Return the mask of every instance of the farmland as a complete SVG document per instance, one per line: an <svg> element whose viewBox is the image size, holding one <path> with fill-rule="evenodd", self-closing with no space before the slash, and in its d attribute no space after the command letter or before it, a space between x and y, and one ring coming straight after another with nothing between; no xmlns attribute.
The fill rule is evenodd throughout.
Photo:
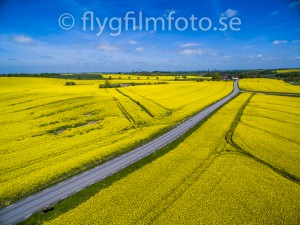
<svg viewBox="0 0 300 225"><path fill-rule="evenodd" d="M290 97L267 96L259 94L244 93L223 107L190 135L166 154L160 157L99 192L84 203L48 222L45 224L94 224L100 221L115 224L241 224L295 224L299 221L300 195L299 181L295 180L299 175L299 152L300 148L299 129L299 99Z"/></svg>
<svg viewBox="0 0 300 225"><path fill-rule="evenodd" d="M103 81L76 81L77 85L73 86L65 86L65 80L61 79L26 78L0 78L0 104L1 108L0 115L1 140L0 154L1 158L0 171L0 200L2 205L8 205L14 200L38 190L50 184L84 170L127 151L165 130L232 92L232 82L174 82L164 85L156 85L129 87L116 89L98 89L99 84Z"/></svg>
<svg viewBox="0 0 300 225"><path fill-rule="evenodd" d="M299 98L289 97L284 97L260 95L256 95L251 101L246 109L236 130L233 136L233 141L248 153L274 167L289 174L290 178L299 179L300 181L300 166L299 168L300 154L300 103Z"/></svg>
<svg viewBox="0 0 300 225"><path fill-rule="evenodd" d="M300 72L300 69L286 69L284 70L278 70L275 72L280 73L289 73Z"/></svg>
<svg viewBox="0 0 300 225"><path fill-rule="evenodd" d="M239 87L244 90L251 91L266 92L285 93L293 93L300 94L300 87L290 84L284 82L279 80L268 79L264 79L258 78L260 79L244 79L239 82Z"/></svg>

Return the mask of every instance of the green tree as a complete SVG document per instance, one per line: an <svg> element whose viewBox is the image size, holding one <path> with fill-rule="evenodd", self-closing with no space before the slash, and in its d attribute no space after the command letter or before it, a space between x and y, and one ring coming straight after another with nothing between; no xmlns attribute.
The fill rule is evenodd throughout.
<svg viewBox="0 0 300 225"><path fill-rule="evenodd" d="M106 80L104 86L106 88L110 88L111 86L111 85L110 81Z"/></svg>
<svg viewBox="0 0 300 225"><path fill-rule="evenodd" d="M212 76L212 80L215 81L220 81L221 79L221 78L220 74L213 74Z"/></svg>

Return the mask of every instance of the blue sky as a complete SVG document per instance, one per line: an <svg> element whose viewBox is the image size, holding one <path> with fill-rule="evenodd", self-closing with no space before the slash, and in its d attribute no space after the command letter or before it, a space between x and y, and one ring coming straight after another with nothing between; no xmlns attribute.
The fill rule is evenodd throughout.
<svg viewBox="0 0 300 225"><path fill-rule="evenodd" d="M163 70L180 71L184 70L231 69L252 69L300 67L300 6L299 1L291 0L275 0L271 1L263 0L242 1L234 0L188 0L184 1L170 0L83 0L0 0L0 73L13 73L68 72L90 72L105 71L109 72L147 70ZM151 25L148 30L138 27L134 28L132 23L126 32L123 23L122 28L123 32L118 36L112 36L108 25L101 35L97 36L99 29L96 22L94 31L89 30L83 31L83 14L87 11L92 11L101 23L106 18L119 17L123 18L128 11L134 11L137 19L138 11L142 11L144 17L158 17L167 18L168 13L173 12L175 20L180 17L189 18L192 14L199 18L207 17L211 19L214 27L219 27L218 21L221 16L230 20L237 16L241 21L240 31L226 30L194 31L190 29L179 31L173 27L171 31L158 29L154 31ZM59 26L58 19L64 13L71 13L75 20L74 27L69 30L64 30ZM65 21L70 24L70 19Z"/></svg>

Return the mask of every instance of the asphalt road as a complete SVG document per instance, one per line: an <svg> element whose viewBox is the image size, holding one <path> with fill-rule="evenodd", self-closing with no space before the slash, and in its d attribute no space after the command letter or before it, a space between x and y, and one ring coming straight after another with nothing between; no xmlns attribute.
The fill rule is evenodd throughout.
<svg viewBox="0 0 300 225"><path fill-rule="evenodd" d="M30 217L34 213L40 210L45 206L54 204L63 199L95 183L100 181L134 163L169 144L184 134L217 109L224 105L240 92L236 81L234 84L234 90L231 94L187 120L167 133L148 143L138 148L101 165L75 176L60 183L33 195L25 199L19 201L5 208L0 210L0 225L16 224Z"/></svg>

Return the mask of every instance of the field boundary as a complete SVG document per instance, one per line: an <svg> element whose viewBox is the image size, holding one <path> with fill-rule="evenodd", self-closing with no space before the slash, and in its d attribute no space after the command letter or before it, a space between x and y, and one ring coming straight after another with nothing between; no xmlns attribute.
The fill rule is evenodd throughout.
<svg viewBox="0 0 300 225"><path fill-rule="evenodd" d="M283 96L296 97L300 97L300 94L298 93L290 93L274 92L269 92L257 91L253 91L242 89L241 88L241 92L250 93L262 94L271 95Z"/></svg>

